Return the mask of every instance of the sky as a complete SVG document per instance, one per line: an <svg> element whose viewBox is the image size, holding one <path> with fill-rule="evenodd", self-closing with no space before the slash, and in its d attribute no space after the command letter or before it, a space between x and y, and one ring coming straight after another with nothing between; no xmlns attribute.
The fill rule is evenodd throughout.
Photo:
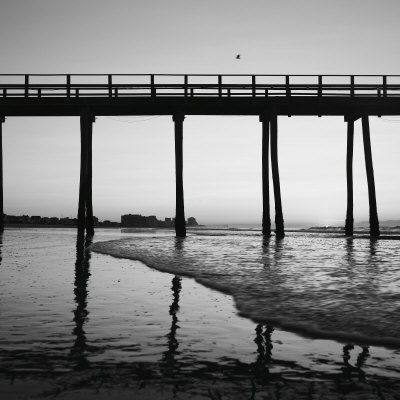
<svg viewBox="0 0 400 400"><path fill-rule="evenodd" d="M2 0L0 6L0 73L95 73L260 74L399 74L400 54L397 50L400 39L400 2L393 0L278 0L168 0L68 0ZM184 185L186 217L194 216L202 224L260 223L262 214L261 171L261 125L257 117L221 116L187 116L184 122ZM174 216L175 204L174 127L170 116L108 117L96 118L93 141L93 212L101 219L119 220L121 214L132 213L155 215L160 219ZM6 214L76 217L78 204L80 137L78 118L42 117L9 117L3 125L4 210ZM301 224L344 224L346 209L346 125L342 117L279 117L279 161L283 210L286 226ZM379 216L381 220L400 219L400 117L370 118L372 149ZM361 134L361 122L357 120L355 131L354 168L354 212L356 221L368 221L368 197ZM273 220L273 196L271 191L271 215Z"/></svg>

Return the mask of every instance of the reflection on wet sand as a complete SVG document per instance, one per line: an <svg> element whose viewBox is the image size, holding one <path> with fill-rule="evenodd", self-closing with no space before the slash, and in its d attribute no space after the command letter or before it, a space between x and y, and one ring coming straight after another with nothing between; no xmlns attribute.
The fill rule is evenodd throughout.
<svg viewBox="0 0 400 400"><path fill-rule="evenodd" d="M89 290L105 270L115 275L122 265L133 274L135 266L131 261L108 259L109 263L100 263L102 256L92 256L89 248L90 238L78 237L76 241L76 259L69 258L69 272L75 263L75 273L73 277L73 329L68 328L68 337L57 342L56 338L45 341L39 346L34 345L32 338L26 337L23 351L9 339L0 341L0 376L15 377L18 382L29 379L37 379L53 383L54 389L45 396L57 396L61 393L74 395L75 390L127 388L135 397L135 391L162 387L163 393L171 392L184 398L219 399L235 398L239 392L243 399L275 398L310 398L310 393L314 393L319 382L323 382L318 392L336 395L346 393L373 393L377 385L389 380L372 375L369 364L374 360L373 350L364 345L357 353L353 344L332 346L332 341L319 343L320 364L314 370L311 364L299 362L303 355L296 359L296 351L301 351L285 341L285 334L268 324L246 325L246 329L238 329L234 314L223 323L233 324L221 336L207 331L207 323L211 330L218 321L218 317L206 318L216 309L208 308L213 292L204 292L198 303L187 297L193 293L188 291L189 281L176 275L159 274L143 279L139 285L146 286L146 279L153 280L163 285L167 307L161 307L143 325L140 314L146 314L149 310L136 306L142 301L146 304L145 296L158 298L159 293L153 293L154 287L143 290L141 297L133 292L129 294L133 312L124 314L122 323L116 316L118 327L102 336L102 321L95 321L100 314L95 312L97 297L93 288L88 305ZM279 260L280 254L287 251L287 241L263 240L257 247L262 257L261 273L268 273L277 285L285 280ZM357 255L352 241L346 241L348 270L357 266ZM174 245L175 257L182 257L189 249L187 239L176 239ZM199 334L192 326L197 323L190 315L196 315L196 307L202 307L204 318L201 322L206 328ZM119 328L125 332L135 332L135 325L146 326L145 337L125 335L121 341ZM141 342L152 345L152 358L141 359ZM147 268L140 266L135 279L141 274L146 274ZM231 348L221 341L231 340L230 334L233 338ZM116 296L120 286L110 292ZM62 346L66 346L57 352L51 351ZM70 308L66 317L70 321ZM325 372L318 368L324 364ZM364 386L352 385L361 382ZM219 301L223 302L222 297L216 297ZM324 348L325 343L332 347Z"/></svg>
<svg viewBox="0 0 400 400"><path fill-rule="evenodd" d="M269 368L272 362L272 351L273 347L272 340L272 334L274 329L271 327L258 324L255 329L256 335L254 341L257 345L257 358L254 364L254 376L260 384L264 385L268 381L269 377Z"/></svg>
<svg viewBox="0 0 400 400"><path fill-rule="evenodd" d="M81 370L89 367L90 364L87 358L87 342L84 325L88 318L89 312L87 309L87 304L88 290L87 286L90 275L90 262L91 254L88 248L92 241L92 237L78 234L76 245L76 258L75 269L74 292L74 297L76 305L76 309L74 311L74 318L75 326L72 333L76 336L71 352L72 359L76 362L74 369Z"/></svg>
<svg viewBox="0 0 400 400"><path fill-rule="evenodd" d="M365 381L366 375L362 368L364 364L370 355L369 350L369 346L361 346L362 350L357 357L355 365L350 364L351 355L350 352L354 349L354 345L348 344L343 347L343 357L344 367L342 367L342 371L345 378L351 380L353 376L358 377L360 381Z"/></svg>
<svg viewBox="0 0 400 400"><path fill-rule="evenodd" d="M3 239L3 231L0 231L0 267L1 265L2 259L2 255Z"/></svg>
<svg viewBox="0 0 400 400"><path fill-rule="evenodd" d="M176 334L179 327L177 314L179 310L179 294L181 290L181 279L179 276L175 276L172 280L172 286L173 300L171 305L169 309L169 314L172 318L170 330L167 335L168 343L168 350L163 353L162 362L162 367L163 373L167 376L175 376L179 373L180 367L179 363L176 359L178 352L179 343L176 337Z"/></svg>

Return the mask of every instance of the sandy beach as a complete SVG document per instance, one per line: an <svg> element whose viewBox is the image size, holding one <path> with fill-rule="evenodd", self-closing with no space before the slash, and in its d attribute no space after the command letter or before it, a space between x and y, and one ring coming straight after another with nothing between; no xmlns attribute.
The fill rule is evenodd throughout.
<svg viewBox="0 0 400 400"><path fill-rule="evenodd" d="M190 279L156 271L139 262L94 253L87 249L77 253L75 231L67 229L23 229L5 231L2 244L1 295L0 392L3 399L54 398L67 399L116 398L155 399L355 399L399 399L400 387L399 352L379 347L348 345L331 340L313 340L269 326L256 324L238 315L232 297L207 288ZM115 239L120 233L103 230L96 235L95 241Z"/></svg>

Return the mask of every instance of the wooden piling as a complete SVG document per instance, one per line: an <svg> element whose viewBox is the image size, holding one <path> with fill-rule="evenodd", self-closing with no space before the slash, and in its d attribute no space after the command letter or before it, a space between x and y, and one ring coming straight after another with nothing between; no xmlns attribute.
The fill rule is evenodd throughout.
<svg viewBox="0 0 400 400"><path fill-rule="evenodd" d="M369 207L370 236L375 237L380 235L378 215L377 214L377 209L375 188L373 167L370 137L369 121L368 116L362 116L362 126L363 134L364 150L366 169L367 179L368 185Z"/></svg>
<svg viewBox="0 0 400 400"><path fill-rule="evenodd" d="M85 232L86 222L86 199L87 177L88 141L88 116L89 115L85 114L80 116L81 142L80 172L79 200L78 209L78 233L82 234Z"/></svg>
<svg viewBox="0 0 400 400"><path fill-rule="evenodd" d="M94 234L93 208L92 201L92 144L93 124L95 121L95 117L91 115L87 115L87 127L88 131L87 140L87 163L86 186L86 229L87 235L93 236Z"/></svg>
<svg viewBox="0 0 400 400"><path fill-rule="evenodd" d="M270 206L269 195L269 128L270 120L269 115L261 115L260 120L262 123L262 192L263 204L262 227L262 231L263 235L270 236L271 234Z"/></svg>
<svg viewBox="0 0 400 400"><path fill-rule="evenodd" d="M3 160L2 141L2 125L5 121L5 118L2 116L0 116L0 231L4 231L4 216L3 195Z"/></svg>
<svg viewBox="0 0 400 400"><path fill-rule="evenodd" d="M346 166L347 188L347 208L345 226L345 233L348 237L353 235L354 220L353 215L353 158L354 136L354 119L351 117L349 117L347 123L347 149Z"/></svg>
<svg viewBox="0 0 400 400"><path fill-rule="evenodd" d="M280 187L279 170L278 163L277 140L277 115L273 114L271 117L271 167L272 173L274 194L275 204L275 220L276 228L275 232L277 238L282 238L285 236L284 229L284 223L282 209Z"/></svg>
<svg viewBox="0 0 400 400"><path fill-rule="evenodd" d="M175 225L176 237L186 237L186 232L184 206L183 179L183 123L185 116L182 114L174 114L173 119L175 127L175 160L176 182L176 206Z"/></svg>

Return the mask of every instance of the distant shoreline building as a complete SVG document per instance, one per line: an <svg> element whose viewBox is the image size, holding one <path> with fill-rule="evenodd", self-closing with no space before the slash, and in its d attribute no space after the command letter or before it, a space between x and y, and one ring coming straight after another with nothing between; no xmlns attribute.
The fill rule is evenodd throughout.
<svg viewBox="0 0 400 400"><path fill-rule="evenodd" d="M60 226L77 226L77 218L63 217L60 218L56 217L47 217L35 216L23 215L17 216L4 214L4 221L5 225L37 225ZM99 221L98 217L93 217L94 226L105 227L119 227L120 223L107 220L103 221Z"/></svg>
<svg viewBox="0 0 400 400"><path fill-rule="evenodd" d="M143 216L140 214L127 214L121 216L121 227L125 227L146 228L175 228L175 218L165 218L164 221L158 220L156 216ZM186 226L191 227L199 226L196 220L194 217L189 217L186 222Z"/></svg>
<svg viewBox="0 0 400 400"><path fill-rule="evenodd" d="M121 216L121 223L107 220L101 221L95 216L93 218L94 222L94 226L101 227L125 227L168 228L175 228L175 218L166 218L162 221L157 219L157 217L153 215L149 216L143 216L139 214L128 214ZM5 225L26 225L69 226L77 226L77 218L63 217L59 218L57 217L47 217L23 215L17 216L4 214L4 221ZM195 227L199 225L194 217L189 217L186 222L186 226L191 227Z"/></svg>

